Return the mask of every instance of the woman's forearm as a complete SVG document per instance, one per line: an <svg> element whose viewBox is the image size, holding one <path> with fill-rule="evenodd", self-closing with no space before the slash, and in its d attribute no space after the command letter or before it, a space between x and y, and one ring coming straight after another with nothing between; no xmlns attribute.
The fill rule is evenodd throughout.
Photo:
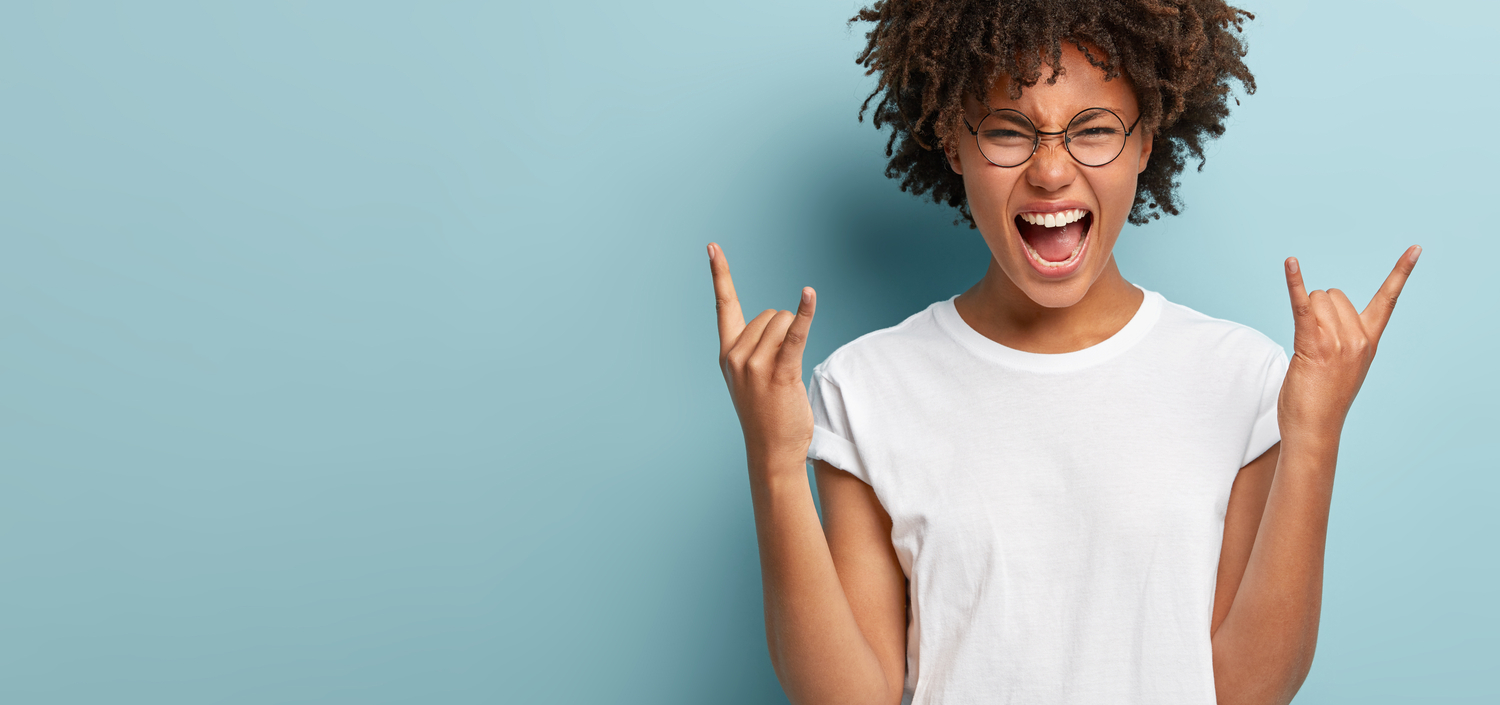
<svg viewBox="0 0 1500 705"><path fill-rule="evenodd" d="M1309 672L1316 644L1320 613L1325 544L1338 445L1338 432L1285 439L1250 558L1228 614L1212 637L1215 680L1220 704L1281 704L1290 702Z"/></svg>
<svg viewBox="0 0 1500 705"><path fill-rule="evenodd" d="M774 668L791 701L798 704L867 703L895 703L901 698L899 687L894 692L876 654L860 630L839 578L815 508L803 457L757 457L753 452L749 458L752 496L761 565L768 646Z"/></svg>

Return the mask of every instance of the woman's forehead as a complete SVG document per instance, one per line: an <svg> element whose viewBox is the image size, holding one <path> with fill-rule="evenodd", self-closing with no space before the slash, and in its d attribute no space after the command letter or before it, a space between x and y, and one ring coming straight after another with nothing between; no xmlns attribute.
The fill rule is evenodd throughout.
<svg viewBox="0 0 1500 705"><path fill-rule="evenodd" d="M1059 73L1050 84L1051 67L1045 64L1041 68L1041 77L1034 85L1022 87L1018 98L1011 98L1011 78L1003 74L992 84L986 103L990 109L1009 108L1019 110L1035 117L1055 117L1065 120L1081 110L1092 107L1106 107L1121 114L1135 112L1137 101L1129 81L1122 76L1107 79L1104 70L1091 64L1076 47L1065 44L1059 67Z"/></svg>
<svg viewBox="0 0 1500 705"><path fill-rule="evenodd" d="M1083 91L1067 92L1025 89L1019 99L1010 99L1008 92L993 95L984 108L995 110L1006 108L1021 111L1036 120L1056 119L1066 121L1081 111L1097 107L1107 108L1120 115L1134 114L1137 101L1128 89L1122 93L1111 91Z"/></svg>

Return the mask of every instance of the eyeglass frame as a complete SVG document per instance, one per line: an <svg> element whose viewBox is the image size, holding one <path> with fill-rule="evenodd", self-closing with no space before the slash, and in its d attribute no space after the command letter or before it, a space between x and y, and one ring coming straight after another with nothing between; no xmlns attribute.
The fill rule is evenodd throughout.
<svg viewBox="0 0 1500 705"><path fill-rule="evenodd" d="M1093 168L1106 166L1118 159L1143 116L1143 112L1126 128L1119 152L1106 162L1096 165L1086 164L1073 155L1069 146L1071 140L1066 137L1067 129L1060 131L1042 131L1036 128L1035 122L1021 111L1009 108L990 109L985 117L1004 111L1013 112L1025 119L1033 129L1033 147L1027 158L1013 165L1008 166L997 164L987 156L979 143L977 126L970 126L967 115L963 116L965 126L975 138L978 151L989 163L1000 168L1014 168L1024 165L1035 155L1043 136L1064 136L1063 145L1069 156L1082 166ZM1101 110L1112 115L1124 125L1123 119L1111 109L1100 106L1083 109L1072 117L1067 124L1070 126L1080 116L1091 111ZM981 117L980 124L986 119Z"/></svg>

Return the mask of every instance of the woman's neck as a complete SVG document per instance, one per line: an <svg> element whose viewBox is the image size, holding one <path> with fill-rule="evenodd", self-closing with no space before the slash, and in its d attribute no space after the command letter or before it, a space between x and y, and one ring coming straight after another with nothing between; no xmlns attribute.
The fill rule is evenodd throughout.
<svg viewBox="0 0 1500 705"><path fill-rule="evenodd" d="M1112 257L1108 265L1081 300L1071 306L1060 308L1049 308L1037 304L1010 280L993 259L985 276L973 287L959 296L955 302L959 314L974 330L1004 346L1026 352L1055 354L1077 351L1094 345L1112 336L1128 323L1140 306L1144 296L1142 291L1124 279Z"/></svg>

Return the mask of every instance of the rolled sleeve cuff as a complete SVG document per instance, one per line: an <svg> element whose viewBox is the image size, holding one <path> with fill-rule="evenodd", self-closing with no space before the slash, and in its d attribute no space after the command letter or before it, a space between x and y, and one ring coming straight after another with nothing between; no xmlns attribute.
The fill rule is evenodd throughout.
<svg viewBox="0 0 1500 705"><path fill-rule="evenodd" d="M1242 468L1257 459L1274 445L1280 441L1278 418L1276 409L1274 406L1256 421L1252 429L1247 449L1241 464Z"/></svg>
<svg viewBox="0 0 1500 705"><path fill-rule="evenodd" d="M822 427L815 425L813 437L807 454L808 460L822 460L837 468L848 472L867 484L872 484L854 444L849 441Z"/></svg>

